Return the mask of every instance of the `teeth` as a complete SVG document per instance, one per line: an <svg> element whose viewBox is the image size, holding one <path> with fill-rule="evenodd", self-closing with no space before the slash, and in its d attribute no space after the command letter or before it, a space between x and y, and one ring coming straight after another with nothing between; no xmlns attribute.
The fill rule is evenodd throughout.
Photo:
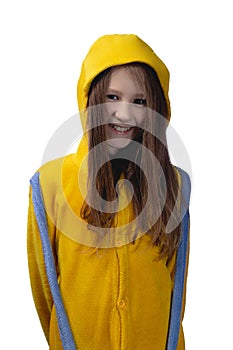
<svg viewBox="0 0 233 350"><path fill-rule="evenodd" d="M114 125L112 125L113 128L120 132L124 132L129 130L130 128L131 127L126 128Z"/></svg>

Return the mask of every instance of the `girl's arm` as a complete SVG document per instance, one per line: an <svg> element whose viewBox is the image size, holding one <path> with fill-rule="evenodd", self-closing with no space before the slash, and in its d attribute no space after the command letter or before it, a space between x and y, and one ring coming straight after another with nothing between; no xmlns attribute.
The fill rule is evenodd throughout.
<svg viewBox="0 0 233 350"><path fill-rule="evenodd" d="M50 317L53 304L53 300L51 294L45 269L43 252L42 247L41 239L35 215L33 203L32 198L32 190L30 186L29 203L27 237L28 261L29 266L29 270L32 292L34 301L41 324L46 338L49 344L49 329ZM48 219L48 227L50 235L50 240L53 240L54 227Z"/></svg>
<svg viewBox="0 0 233 350"><path fill-rule="evenodd" d="M191 187L189 175L181 169L179 168L178 177L181 188L182 197L183 197L181 208L182 219L181 228L181 240L178 248L171 259L168 264L168 268L170 272L173 283L173 289L170 329L168 341L168 349L184 350L185 348L184 338L182 324L185 308L188 267L189 257L190 235L189 236L190 227L189 208L188 210Z"/></svg>
<svg viewBox="0 0 233 350"><path fill-rule="evenodd" d="M187 253L185 274L184 285L183 293L182 306L181 316L181 320L183 320L184 316L185 308L186 295L187 277L188 273L189 255L189 249L190 243L188 239L188 244ZM173 285L174 285L175 271L176 260L177 252L175 252L172 257L169 261L167 265L170 272Z"/></svg>
<svg viewBox="0 0 233 350"><path fill-rule="evenodd" d="M176 350L185 350L185 341L183 331L182 321L183 321L185 311L186 295L187 278L188 270L189 250L189 243L188 241L188 246L186 254L186 262L185 275L183 287L182 304L182 306L180 318L180 323L178 341L177 345ZM176 262L177 252L175 252L167 265L170 272L172 281L174 286L175 278L175 274ZM179 322L179 320L176 321Z"/></svg>

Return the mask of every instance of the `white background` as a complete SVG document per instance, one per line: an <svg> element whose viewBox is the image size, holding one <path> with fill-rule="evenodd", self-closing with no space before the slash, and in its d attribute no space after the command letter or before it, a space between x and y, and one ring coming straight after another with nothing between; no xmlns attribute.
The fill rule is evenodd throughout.
<svg viewBox="0 0 233 350"><path fill-rule="evenodd" d="M0 255L1 281L0 297L1 337L1 346L5 349L43 350L48 349L39 324L32 300L28 276L26 250L26 225L28 198L28 181L39 166L47 143L54 132L61 124L77 112L76 97L76 85L82 60L93 41L103 34L112 33L136 33L149 44L168 66L171 74L170 96L172 109L172 124L184 142L192 163L191 234L191 247L186 310L184 325L187 350L233 349L232 330L233 297L232 268L232 170L231 166L232 132L232 80L233 76L232 31L232 13L229 1L147 1L49 1L10 0L0 4L1 62L0 66L1 166L1 251Z"/></svg>

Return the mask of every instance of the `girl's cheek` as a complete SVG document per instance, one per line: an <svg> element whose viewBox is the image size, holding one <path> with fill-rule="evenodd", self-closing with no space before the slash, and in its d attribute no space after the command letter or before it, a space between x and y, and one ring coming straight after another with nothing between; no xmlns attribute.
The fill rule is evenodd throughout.
<svg viewBox="0 0 233 350"><path fill-rule="evenodd" d="M135 114L135 118L137 126L143 128L143 127L145 124L146 117L146 113L143 111L139 111L137 112L139 113Z"/></svg>

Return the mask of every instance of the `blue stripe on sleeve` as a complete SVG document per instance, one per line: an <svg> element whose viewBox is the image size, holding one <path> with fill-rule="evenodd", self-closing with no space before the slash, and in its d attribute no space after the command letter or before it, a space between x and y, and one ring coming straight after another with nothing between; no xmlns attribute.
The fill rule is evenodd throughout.
<svg viewBox="0 0 233 350"><path fill-rule="evenodd" d="M56 270L53 255L49 238L48 233L48 229L45 211L43 199L40 187L39 177L40 175L38 171L31 179L30 181L32 189L32 199L36 218L41 238L44 257L45 266L48 280L50 287L51 292L54 302L56 310L57 317L59 329L61 339L64 350L77 350L66 313L62 300L57 278Z"/></svg>
<svg viewBox="0 0 233 350"><path fill-rule="evenodd" d="M181 169L177 168L181 176L182 180L182 194L184 198L185 202L185 214L182 221L181 228L181 240L178 248L176 262L175 276L173 293L171 311L169 333L168 335L167 350L175 350L177 347L178 341L181 322L181 316L182 306L184 287L186 268L187 258L188 240L189 230L189 214L188 209L190 194L190 182L188 174Z"/></svg>

